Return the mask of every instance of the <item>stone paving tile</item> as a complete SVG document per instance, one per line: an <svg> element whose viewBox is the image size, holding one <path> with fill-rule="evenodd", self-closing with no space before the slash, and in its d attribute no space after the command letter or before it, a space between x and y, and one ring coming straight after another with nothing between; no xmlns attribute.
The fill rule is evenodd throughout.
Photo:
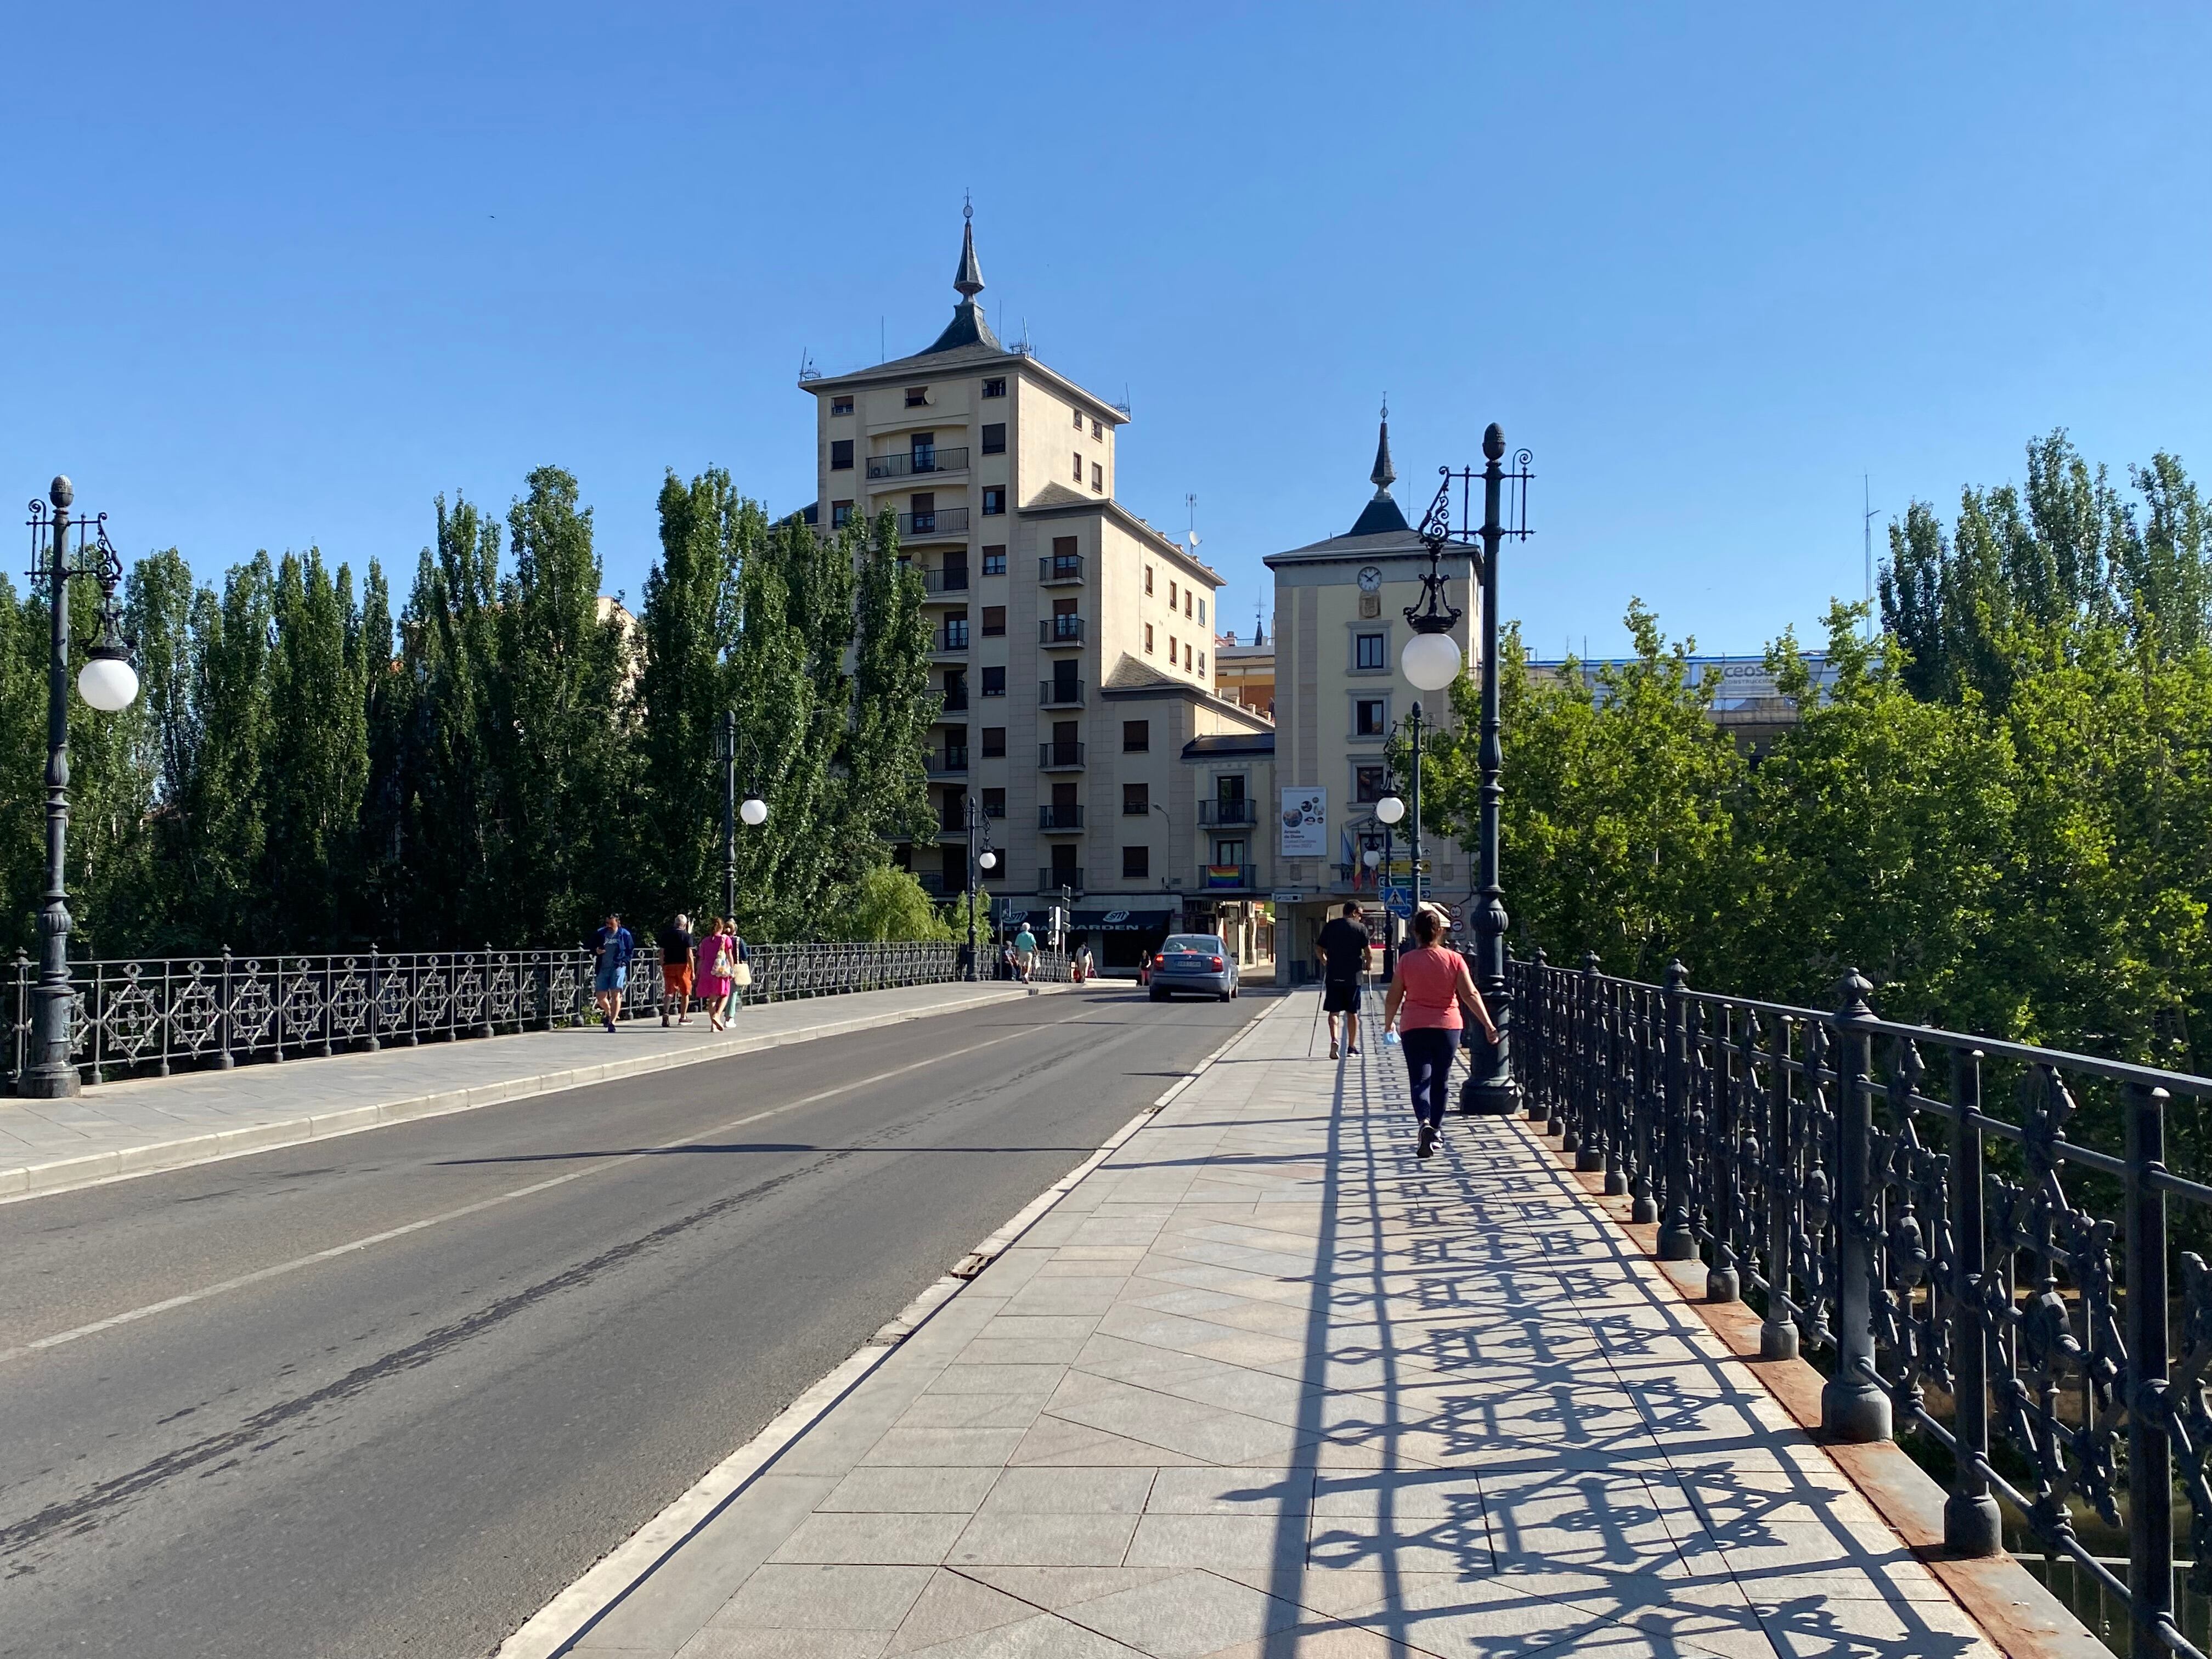
<svg viewBox="0 0 2212 1659"><path fill-rule="evenodd" d="M1737 1659L1850 1654L1860 1659L1996 1659L1938 1581L1516 1122L1453 1120L1436 1159L1417 1161L1396 1059L1384 1049L1339 1066L1312 1057L1311 997L1293 998L1248 1030L1229 1058L1139 1133L840 1407L796 1461L817 1484L811 1514L781 1522L754 1570L696 1636L697 1659L724 1651L1063 1659L1376 1659L1376 1656Z"/></svg>

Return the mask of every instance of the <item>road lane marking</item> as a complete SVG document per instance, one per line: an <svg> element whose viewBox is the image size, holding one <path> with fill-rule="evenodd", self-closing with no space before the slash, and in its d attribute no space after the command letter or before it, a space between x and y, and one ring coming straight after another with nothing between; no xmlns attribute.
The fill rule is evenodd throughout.
<svg viewBox="0 0 2212 1659"><path fill-rule="evenodd" d="M1075 1021L1092 1011L1085 1007L1058 1018L873 1074L629 1154L611 1158L456 1208L234 1277L0 1351L2 1364L380 1245L670 1151L690 1146L768 1119Z"/></svg>

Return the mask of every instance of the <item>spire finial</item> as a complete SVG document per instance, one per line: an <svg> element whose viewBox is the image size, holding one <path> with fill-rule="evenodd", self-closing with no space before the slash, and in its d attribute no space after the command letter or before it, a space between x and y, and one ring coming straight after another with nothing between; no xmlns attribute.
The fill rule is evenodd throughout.
<svg viewBox="0 0 2212 1659"><path fill-rule="evenodd" d="M953 286L964 300L970 301L985 287L974 249L972 229L973 208L971 197L963 191L963 231L962 252Z"/></svg>
<svg viewBox="0 0 2212 1659"><path fill-rule="evenodd" d="M1389 450L1388 428L1388 404L1386 393L1382 405L1380 434L1374 467L1370 474L1370 481L1376 485L1376 501L1390 499L1390 485L1396 477Z"/></svg>

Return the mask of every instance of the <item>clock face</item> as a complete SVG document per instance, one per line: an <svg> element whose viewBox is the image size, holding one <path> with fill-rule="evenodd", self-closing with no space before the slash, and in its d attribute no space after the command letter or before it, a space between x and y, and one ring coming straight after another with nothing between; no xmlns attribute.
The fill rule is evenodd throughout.
<svg viewBox="0 0 2212 1659"><path fill-rule="evenodd" d="M1370 593L1378 592L1382 581L1382 573L1377 567L1370 565L1361 568L1357 578L1358 586L1364 592Z"/></svg>

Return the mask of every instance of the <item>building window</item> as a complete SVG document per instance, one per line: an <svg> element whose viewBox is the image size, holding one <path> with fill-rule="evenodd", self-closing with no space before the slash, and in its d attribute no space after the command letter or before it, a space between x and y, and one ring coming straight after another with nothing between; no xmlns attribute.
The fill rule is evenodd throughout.
<svg viewBox="0 0 2212 1659"><path fill-rule="evenodd" d="M985 576L1006 574L1006 548L1002 544L983 546L982 551L982 573Z"/></svg>
<svg viewBox="0 0 2212 1659"><path fill-rule="evenodd" d="M1124 878L1147 878L1149 875L1149 848L1143 846L1122 848L1122 875Z"/></svg>
<svg viewBox="0 0 2212 1659"><path fill-rule="evenodd" d="M1197 659L1197 672L1202 677L1206 672L1206 655L1202 652L1198 653Z"/></svg>
<svg viewBox="0 0 2212 1659"><path fill-rule="evenodd" d="M1006 814L1006 790L1002 788L985 788L981 792L984 815L988 817L1004 817ZM1003 748L1004 728L1000 728L1000 741ZM989 756L988 746L984 753Z"/></svg>
<svg viewBox="0 0 2212 1659"><path fill-rule="evenodd" d="M832 416L850 416L854 412L854 401L851 395L833 396L830 412Z"/></svg>
<svg viewBox="0 0 2212 1659"><path fill-rule="evenodd" d="M1360 671L1378 671L1387 669L1387 635L1362 633L1355 636L1355 668Z"/></svg>
<svg viewBox="0 0 2212 1659"><path fill-rule="evenodd" d="M832 529L843 527L851 520L854 502L850 499L832 501L831 525Z"/></svg>
<svg viewBox="0 0 2212 1659"><path fill-rule="evenodd" d="M983 489L981 512L986 516L1004 514L1006 490L1004 486L988 486Z"/></svg>
<svg viewBox="0 0 2212 1659"><path fill-rule="evenodd" d="M1001 666L986 666L981 669L981 695L986 697L1006 696L1006 667Z"/></svg>
<svg viewBox="0 0 2212 1659"><path fill-rule="evenodd" d="M852 470L854 465L854 441L850 439L840 439L830 441L830 470Z"/></svg>
<svg viewBox="0 0 2212 1659"><path fill-rule="evenodd" d="M1381 800L1389 793L1385 768L1379 765L1363 765L1354 769L1354 804L1370 805Z"/></svg>
<svg viewBox="0 0 2212 1659"><path fill-rule="evenodd" d="M981 735L982 757L1005 757L1006 730L1003 727L982 727ZM1003 811L1003 792L1000 791L1001 805ZM991 671L985 670L987 678Z"/></svg>
<svg viewBox="0 0 2212 1659"><path fill-rule="evenodd" d="M1148 623L1144 625L1144 649L1147 654L1155 654L1154 631L1153 625Z"/></svg>
<svg viewBox="0 0 2212 1659"><path fill-rule="evenodd" d="M1198 599L1197 621L1203 624L1206 620L1206 599L1202 596Z"/></svg>
<svg viewBox="0 0 2212 1659"><path fill-rule="evenodd" d="M984 380L981 387L981 396L985 398L1002 398L1006 396L1006 380L1000 376Z"/></svg>
<svg viewBox="0 0 2212 1659"><path fill-rule="evenodd" d="M1184 613L1188 618L1192 616L1194 599L1194 590L1185 589L1184 597Z"/></svg>
<svg viewBox="0 0 2212 1659"><path fill-rule="evenodd" d="M1148 597L1154 592L1154 568L1149 564L1146 568L1144 576L1144 592Z"/></svg>
<svg viewBox="0 0 2212 1659"><path fill-rule="evenodd" d="M928 399L928 387L925 386L906 387L904 399L905 406L910 408L927 405Z"/></svg>
<svg viewBox="0 0 2212 1659"><path fill-rule="evenodd" d="M1006 429L1004 422L985 424L981 428L981 450L983 454L1004 454L1006 447Z"/></svg>
<svg viewBox="0 0 2212 1659"><path fill-rule="evenodd" d="M1149 750L1149 720L1124 720L1122 746L1124 752L1146 752Z"/></svg>
<svg viewBox="0 0 2212 1659"><path fill-rule="evenodd" d="M1187 642L1183 647L1183 665L1187 672L1192 669L1193 655L1193 647Z"/></svg>
<svg viewBox="0 0 2212 1659"><path fill-rule="evenodd" d="M1168 586L1168 606L1171 611L1175 609L1178 601L1178 584L1171 579Z"/></svg>
<svg viewBox="0 0 2212 1659"><path fill-rule="evenodd" d="M986 605L981 608L981 632L984 637L1002 636L1006 633L1006 608L1003 605Z"/></svg>
<svg viewBox="0 0 2212 1659"><path fill-rule="evenodd" d="M1075 483L1079 484L1083 482L1084 473L1084 464L1080 452L1076 452L1073 459L1073 477Z"/></svg>
<svg viewBox="0 0 2212 1659"><path fill-rule="evenodd" d="M1241 839L1234 840L1219 840L1216 842L1214 862L1219 866L1242 867L1247 865L1247 843Z"/></svg>
<svg viewBox="0 0 2212 1659"><path fill-rule="evenodd" d="M1094 418L1091 424L1091 435L1095 440L1103 441L1103 428L1100 422Z"/></svg>
<svg viewBox="0 0 2212 1659"><path fill-rule="evenodd" d="M1147 814L1150 809L1148 784L1144 782L1124 783L1122 789L1122 813L1126 816L1142 816Z"/></svg>
<svg viewBox="0 0 2212 1659"><path fill-rule="evenodd" d="M1359 699L1355 701L1354 735L1364 738L1385 736L1387 729L1387 704L1383 699Z"/></svg>
<svg viewBox="0 0 2212 1659"><path fill-rule="evenodd" d="M1073 428L1079 433L1083 429L1085 417L1079 409L1072 410Z"/></svg>
<svg viewBox="0 0 2212 1659"><path fill-rule="evenodd" d="M1176 635L1169 635L1167 653L1171 667L1179 660L1180 653L1179 642Z"/></svg>
<svg viewBox="0 0 2212 1659"><path fill-rule="evenodd" d="M1103 467L1100 464L1093 463L1091 468L1091 484L1095 493L1103 493Z"/></svg>

